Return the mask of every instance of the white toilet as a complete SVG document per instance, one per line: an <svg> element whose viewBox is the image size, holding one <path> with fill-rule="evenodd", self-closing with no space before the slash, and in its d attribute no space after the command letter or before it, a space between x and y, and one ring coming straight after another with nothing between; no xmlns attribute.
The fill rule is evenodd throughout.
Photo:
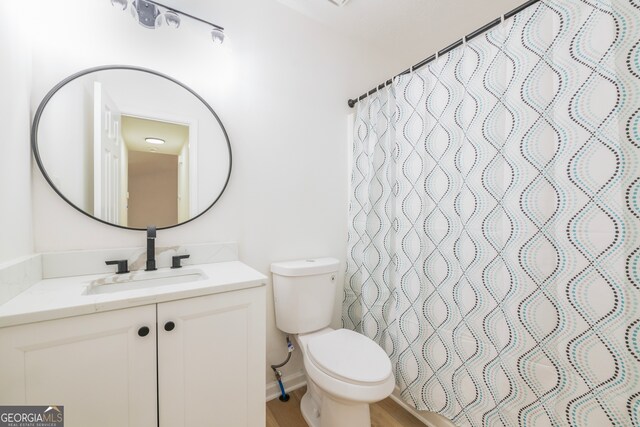
<svg viewBox="0 0 640 427"><path fill-rule="evenodd" d="M301 412L310 427L371 427L369 404L384 399L392 393L395 383L390 361L384 350L373 341L365 336L346 329L330 329L336 295L336 284L339 261L333 257L275 263L272 266L276 321L279 330L294 334L303 357L307 381L307 391L301 402Z"/></svg>

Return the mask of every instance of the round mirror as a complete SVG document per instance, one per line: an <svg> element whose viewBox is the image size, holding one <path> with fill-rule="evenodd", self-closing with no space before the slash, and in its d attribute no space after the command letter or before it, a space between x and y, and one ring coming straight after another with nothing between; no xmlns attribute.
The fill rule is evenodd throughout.
<svg viewBox="0 0 640 427"><path fill-rule="evenodd" d="M198 94L183 84L165 75L146 69L127 66L106 66L82 71L62 81L48 93L37 110L32 129L32 148L38 165L47 181L62 198L78 210L102 222L123 228L143 229L150 225L160 228L169 228L191 221L212 207L226 188L230 176L232 160L228 136L217 114Z"/></svg>

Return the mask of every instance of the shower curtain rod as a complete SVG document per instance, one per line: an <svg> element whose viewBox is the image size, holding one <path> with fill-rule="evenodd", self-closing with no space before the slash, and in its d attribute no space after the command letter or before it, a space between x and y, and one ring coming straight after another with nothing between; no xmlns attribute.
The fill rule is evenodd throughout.
<svg viewBox="0 0 640 427"><path fill-rule="evenodd" d="M541 0L528 0L528 1L514 9L479 28L466 36L416 64L408 69L396 75L390 79L357 98L348 100L349 107L353 108L357 102L361 100L392 83L393 79L395 78L414 71L420 68L434 60L438 57L443 55L456 48L475 37L485 32L509 18L513 16Z"/></svg>

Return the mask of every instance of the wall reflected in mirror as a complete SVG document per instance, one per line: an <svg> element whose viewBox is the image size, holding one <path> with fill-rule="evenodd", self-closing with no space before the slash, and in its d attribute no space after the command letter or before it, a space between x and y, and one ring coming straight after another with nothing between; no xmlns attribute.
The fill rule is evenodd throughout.
<svg viewBox="0 0 640 427"><path fill-rule="evenodd" d="M227 183L231 166L231 153L226 133L220 121L207 104L184 87L165 77L141 70L121 69L107 69L87 73L64 82L43 105L37 126L35 152L40 166L51 185L70 203L87 214L110 224L139 229L151 225L163 228L186 222L204 212L217 200Z"/></svg>

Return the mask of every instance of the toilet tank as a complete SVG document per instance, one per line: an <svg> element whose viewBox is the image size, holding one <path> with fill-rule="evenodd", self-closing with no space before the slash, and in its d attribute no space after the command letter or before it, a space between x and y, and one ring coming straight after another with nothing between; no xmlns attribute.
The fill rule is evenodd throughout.
<svg viewBox="0 0 640 427"><path fill-rule="evenodd" d="M332 258L311 259L273 263L270 268L273 275L273 287L276 321L278 329L291 334L302 334L322 329L329 326L332 319L336 294L336 285L339 260Z"/></svg>

